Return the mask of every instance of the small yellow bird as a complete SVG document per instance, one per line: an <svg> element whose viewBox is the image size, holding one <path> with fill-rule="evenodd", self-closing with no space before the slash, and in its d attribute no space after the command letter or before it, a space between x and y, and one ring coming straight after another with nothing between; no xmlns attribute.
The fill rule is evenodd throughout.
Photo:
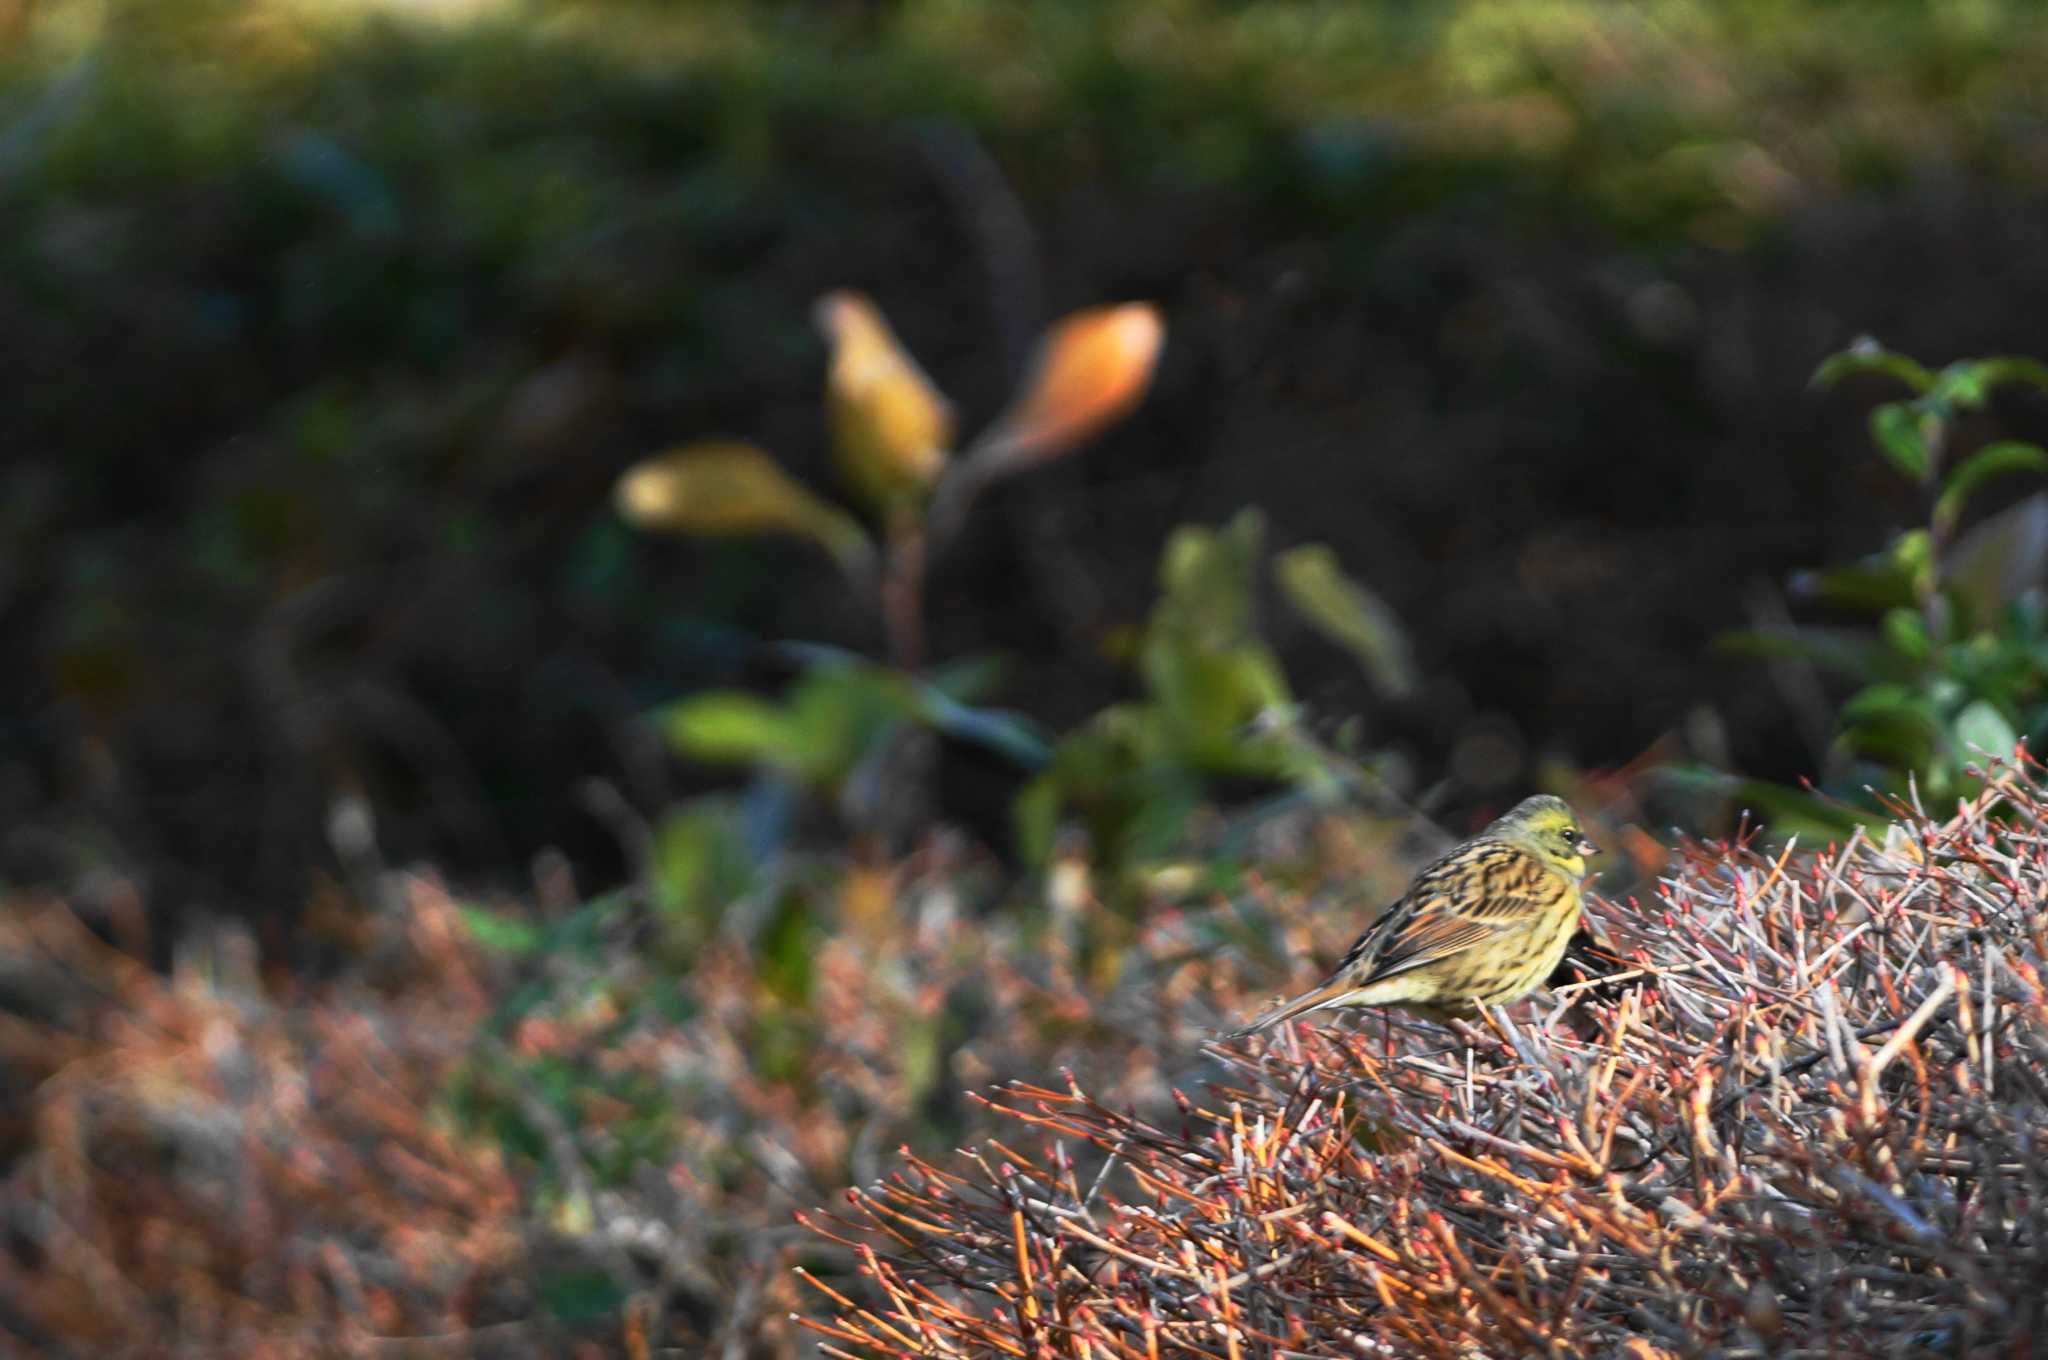
<svg viewBox="0 0 2048 1360"><path fill-rule="evenodd" d="M1256 1033L1305 1013L1331 1007L1394 1005L1442 1018L1476 1015L1479 1006L1513 1003L1542 983L1557 967L1577 924L1588 857L1599 852L1562 799L1542 794L1526 799L1476 836L1422 869L1406 892L1365 931L1327 981L1223 1037L1233 1039Z"/></svg>

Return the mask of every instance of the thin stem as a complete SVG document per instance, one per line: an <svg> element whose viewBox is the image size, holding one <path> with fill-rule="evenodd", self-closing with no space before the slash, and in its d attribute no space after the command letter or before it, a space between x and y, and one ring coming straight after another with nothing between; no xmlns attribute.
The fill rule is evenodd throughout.
<svg viewBox="0 0 2048 1360"><path fill-rule="evenodd" d="M924 665L926 644L923 614L923 597L926 567L926 540L923 523L913 511L893 512L887 525L887 541L879 583L879 601L891 663L906 671L915 671Z"/></svg>

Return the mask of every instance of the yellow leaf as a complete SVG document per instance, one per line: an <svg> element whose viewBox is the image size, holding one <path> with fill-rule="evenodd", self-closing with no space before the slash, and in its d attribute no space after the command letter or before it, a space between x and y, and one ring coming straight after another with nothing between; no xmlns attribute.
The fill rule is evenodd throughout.
<svg viewBox="0 0 2048 1360"><path fill-rule="evenodd" d="M832 349L827 382L827 410L838 470L853 490L872 505L883 509L926 493L944 471L952 435L951 409L913 359L903 350L878 309L865 295L839 290L818 300L815 320Z"/></svg>
<svg viewBox="0 0 2048 1360"><path fill-rule="evenodd" d="M1148 304L1132 303L1076 311L1054 325L1042 341L1016 401L977 444L992 453L1000 449L1002 463L1017 464L1058 456L1091 438L1133 410L1146 394L1164 337L1164 325L1156 309Z"/></svg>
<svg viewBox="0 0 2048 1360"><path fill-rule="evenodd" d="M784 534L815 540L843 562L852 564L868 553L866 535L852 520L788 477L768 454L753 445L734 441L702 441L649 458L630 468L618 481L614 496L620 515L636 527L676 532L702 537L737 537Z"/></svg>

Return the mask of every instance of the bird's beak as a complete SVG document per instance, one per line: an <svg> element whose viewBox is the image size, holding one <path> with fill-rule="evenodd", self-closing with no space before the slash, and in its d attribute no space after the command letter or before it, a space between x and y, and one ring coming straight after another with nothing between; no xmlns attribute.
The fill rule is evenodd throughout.
<svg viewBox="0 0 2048 1360"><path fill-rule="evenodd" d="M1601 847L1587 839L1581 839L1578 846L1579 851L1582 857L1590 858L1602 853Z"/></svg>

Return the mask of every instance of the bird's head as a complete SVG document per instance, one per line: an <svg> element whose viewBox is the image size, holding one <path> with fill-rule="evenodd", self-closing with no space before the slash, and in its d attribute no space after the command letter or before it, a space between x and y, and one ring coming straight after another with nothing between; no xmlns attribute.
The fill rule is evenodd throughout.
<svg viewBox="0 0 2048 1360"><path fill-rule="evenodd" d="M1494 823L1488 833L1528 851L1539 859L1576 879L1586 875L1589 857L1600 853L1599 848L1583 832L1574 813L1562 799L1548 795L1537 795L1523 801Z"/></svg>

